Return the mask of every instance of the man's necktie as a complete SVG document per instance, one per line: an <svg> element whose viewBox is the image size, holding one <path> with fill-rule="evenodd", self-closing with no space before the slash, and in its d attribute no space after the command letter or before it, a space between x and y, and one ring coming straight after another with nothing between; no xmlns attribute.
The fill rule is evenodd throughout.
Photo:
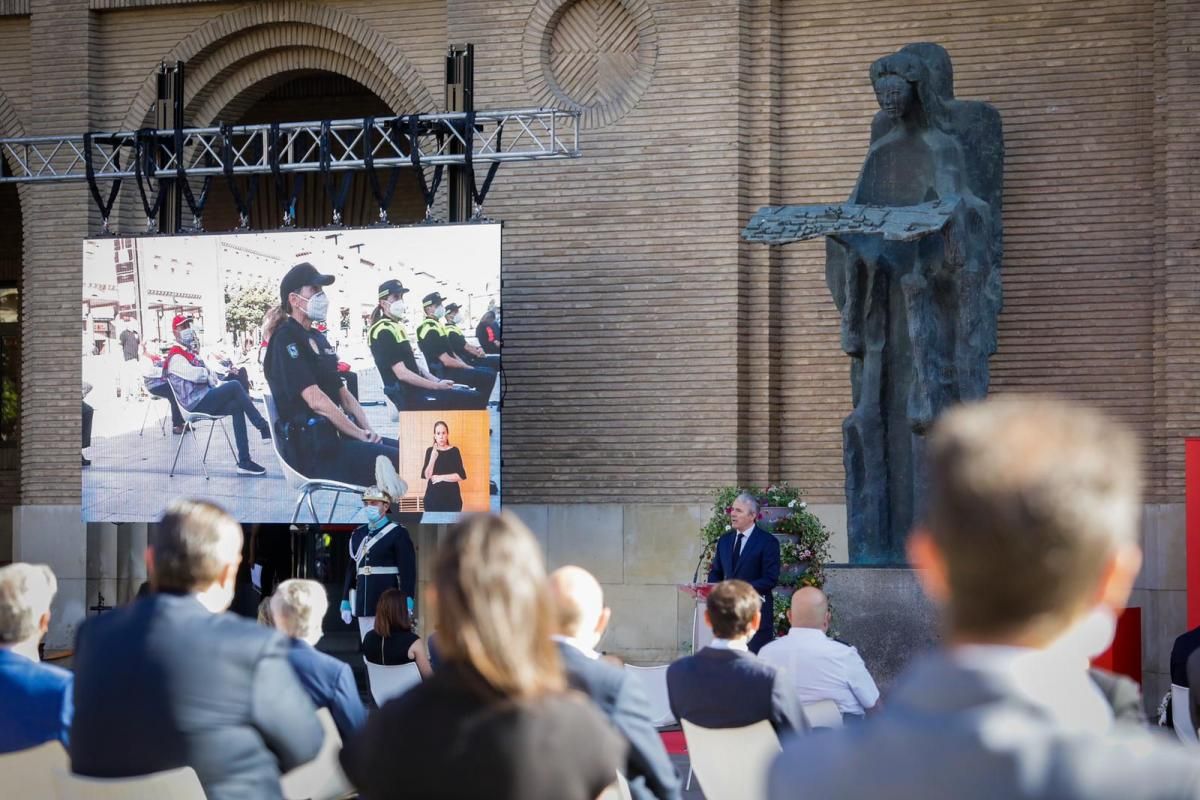
<svg viewBox="0 0 1200 800"><path fill-rule="evenodd" d="M732 563L731 571L735 571L740 558L740 553L744 534L739 532L736 536L734 546L731 563Z"/></svg>

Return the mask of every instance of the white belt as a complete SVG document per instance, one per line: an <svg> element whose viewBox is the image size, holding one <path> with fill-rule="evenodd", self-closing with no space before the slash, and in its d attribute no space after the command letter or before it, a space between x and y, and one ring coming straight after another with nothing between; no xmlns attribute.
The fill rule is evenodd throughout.
<svg viewBox="0 0 1200 800"><path fill-rule="evenodd" d="M357 574L362 576L379 575L395 575L399 574L398 567L392 566L363 566L358 568Z"/></svg>

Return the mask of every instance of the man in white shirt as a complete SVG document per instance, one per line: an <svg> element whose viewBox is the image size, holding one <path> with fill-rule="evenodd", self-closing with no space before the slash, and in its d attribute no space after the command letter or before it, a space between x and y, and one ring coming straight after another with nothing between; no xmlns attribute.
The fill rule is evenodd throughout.
<svg viewBox="0 0 1200 800"><path fill-rule="evenodd" d="M802 587L793 594L789 615L791 626L787 636L765 645L759 653L761 659L785 671L794 688L801 704L833 699L842 714L860 717L875 706L879 698L879 692L856 649L828 637L829 609L827 598L821 590L814 587Z"/></svg>

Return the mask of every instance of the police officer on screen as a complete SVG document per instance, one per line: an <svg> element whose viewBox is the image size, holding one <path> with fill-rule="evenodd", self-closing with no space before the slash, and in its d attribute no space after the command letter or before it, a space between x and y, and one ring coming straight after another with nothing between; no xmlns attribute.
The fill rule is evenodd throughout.
<svg viewBox="0 0 1200 800"><path fill-rule="evenodd" d="M420 369L404 328L407 314L402 296L409 291L398 280L390 279L379 286L377 307L373 311L367 337L369 346L382 380L385 394L400 411L413 410L459 410L484 408L488 398L473 389L454 387L454 380L440 379Z"/></svg>
<svg viewBox="0 0 1200 800"><path fill-rule="evenodd" d="M322 289L334 282L334 276L322 274L308 262L295 265L282 279L280 289L281 302L275 328L268 332L269 340L263 368L277 408L280 450L287 462L305 477L335 480L365 487L375 482L375 459L384 455L395 469L398 465L399 446L397 440L380 437L372 428L360 404L349 391L337 370L337 352L315 325L326 320L330 302Z"/></svg>
<svg viewBox="0 0 1200 800"><path fill-rule="evenodd" d="M414 597L416 581L416 563L415 550L408 530L387 516L393 499L388 492L376 486L370 486L364 493L362 498L368 522L352 531L349 542L350 560L347 565L340 608L342 621L349 625L353 616L358 618L361 637L374 626L375 609L380 596L388 589L397 588L408 598Z"/></svg>
<svg viewBox="0 0 1200 800"><path fill-rule="evenodd" d="M488 355L480 347L468 343L462 330L463 314L460 304L455 303L445 305L445 317L443 326L447 336L447 342L452 353L471 366L482 367L498 371L500 366L500 355Z"/></svg>
<svg viewBox="0 0 1200 800"><path fill-rule="evenodd" d="M443 305L444 300L438 292L432 292L422 299L424 317L417 327L418 344L425 357L431 372L439 377L451 379L476 389L485 399L490 399L496 378L496 372L490 369L471 366L459 358L450 350L447 333L442 322L445 313Z"/></svg>

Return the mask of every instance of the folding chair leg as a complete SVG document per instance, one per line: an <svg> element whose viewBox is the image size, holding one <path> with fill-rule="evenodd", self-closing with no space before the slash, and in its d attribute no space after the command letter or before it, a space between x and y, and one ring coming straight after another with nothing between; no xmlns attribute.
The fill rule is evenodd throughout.
<svg viewBox="0 0 1200 800"><path fill-rule="evenodd" d="M334 498L329 515L328 522L327 524L333 524L333 519L341 492L334 491Z"/></svg>
<svg viewBox="0 0 1200 800"><path fill-rule="evenodd" d="M320 519L312 497L313 493L310 491L307 495L308 506L314 523L318 525L320 524Z"/></svg>
<svg viewBox="0 0 1200 800"><path fill-rule="evenodd" d="M203 472L206 480L209 480L209 476L207 472L206 463L206 459L208 448L207 444L205 447L203 456L201 462ZM196 443L197 447L199 447L199 439L193 428L192 433L193 438ZM212 430L210 425L209 441L211 441Z"/></svg>
<svg viewBox="0 0 1200 800"><path fill-rule="evenodd" d="M189 430L185 429L184 434L181 436L177 445L176 453L169 472L169 477L172 477L179 458L182 446Z"/></svg>
<svg viewBox="0 0 1200 800"><path fill-rule="evenodd" d="M693 775L693 770L689 762L689 771L685 789L685 791L690 791L692 783Z"/></svg>
<svg viewBox="0 0 1200 800"><path fill-rule="evenodd" d="M300 511L304 504L306 498L307 498L311 490L305 489L297 499L293 512L290 525L294 525L297 523Z"/></svg>
<svg viewBox="0 0 1200 800"><path fill-rule="evenodd" d="M217 421L221 428L224 436L236 464L238 461L238 457L232 441L231 441L227 430L224 426L223 419Z"/></svg>
<svg viewBox="0 0 1200 800"><path fill-rule="evenodd" d="M141 427L139 430L139 438L143 435L145 425L148 418L149 412L152 405L153 407L153 403L147 403L147 406L143 416L143 419Z"/></svg>
<svg viewBox="0 0 1200 800"><path fill-rule="evenodd" d="M215 420L210 422L210 431L207 438L202 458L202 463L206 463L207 455L211 445L211 440L217 424Z"/></svg>

